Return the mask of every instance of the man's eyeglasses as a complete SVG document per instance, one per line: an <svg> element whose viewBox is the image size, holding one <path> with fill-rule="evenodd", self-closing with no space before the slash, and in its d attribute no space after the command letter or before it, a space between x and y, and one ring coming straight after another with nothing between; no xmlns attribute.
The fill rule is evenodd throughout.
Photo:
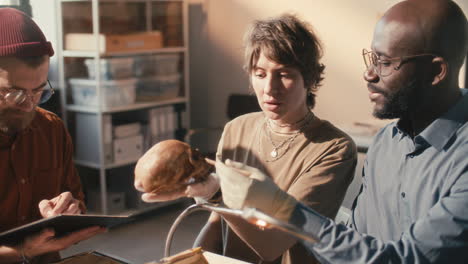
<svg viewBox="0 0 468 264"><path fill-rule="evenodd" d="M55 92L50 83L47 79L47 87L42 88L35 91L31 91L29 92L23 89L8 88L6 89L0 89L0 95L6 103L11 104L21 104L25 102L29 97L32 102L36 104L41 104L47 102Z"/></svg>
<svg viewBox="0 0 468 264"><path fill-rule="evenodd" d="M363 49L362 53L364 60L367 69L372 66L373 68L380 77L385 77L391 75L395 71L399 70L404 63L409 60L414 58L430 56L435 57L438 55L432 54L421 54L405 56L390 58L382 58L374 52Z"/></svg>

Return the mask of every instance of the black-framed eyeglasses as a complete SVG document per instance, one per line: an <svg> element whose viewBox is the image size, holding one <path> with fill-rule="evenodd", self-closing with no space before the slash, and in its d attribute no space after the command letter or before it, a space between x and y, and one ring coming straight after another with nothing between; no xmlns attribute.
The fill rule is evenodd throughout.
<svg viewBox="0 0 468 264"><path fill-rule="evenodd" d="M404 63L409 60L421 57L425 57L429 56L433 57L437 57L438 55L428 53L413 55L389 58L382 58L374 52L363 49L362 52L363 58L367 69L372 66L373 68L380 77L385 77L391 75L395 71L399 70Z"/></svg>
<svg viewBox="0 0 468 264"><path fill-rule="evenodd" d="M35 104L41 104L47 102L55 92L51 85L49 80L47 80L47 87L42 88L35 91L31 91L29 92L23 89L11 88L4 89L0 89L0 95L6 103L11 104L21 104L25 102L29 97L31 101Z"/></svg>

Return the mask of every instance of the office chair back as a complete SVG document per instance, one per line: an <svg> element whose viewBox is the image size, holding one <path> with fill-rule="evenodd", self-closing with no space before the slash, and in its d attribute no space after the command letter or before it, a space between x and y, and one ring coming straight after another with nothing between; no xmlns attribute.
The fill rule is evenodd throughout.
<svg viewBox="0 0 468 264"><path fill-rule="evenodd" d="M206 156L213 159L215 158L215 154L217 147L218 141L221 136L222 131L224 126L218 127L210 127L194 128L190 129L186 135L185 141L189 143L193 147L198 149ZM226 114L229 120L231 120L241 115L253 112L262 111L258 103L255 95L245 94L231 94L228 98L226 109Z"/></svg>
<svg viewBox="0 0 468 264"><path fill-rule="evenodd" d="M262 111L258 103L257 99L255 95L247 94L232 94L228 96L227 111L227 117L231 120L241 115L253 112Z"/></svg>

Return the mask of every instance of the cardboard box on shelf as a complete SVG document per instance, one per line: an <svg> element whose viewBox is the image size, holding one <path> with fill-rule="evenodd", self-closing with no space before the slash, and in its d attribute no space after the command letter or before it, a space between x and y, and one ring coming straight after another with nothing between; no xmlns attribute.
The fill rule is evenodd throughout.
<svg viewBox="0 0 468 264"><path fill-rule="evenodd" d="M163 37L160 31L148 31L150 32L145 32L129 34L113 35L109 35L99 34L99 46L98 50L100 53L119 52L126 52L157 49L163 47ZM70 33L65 35L65 50L88 51L96 51L96 41L93 33Z"/></svg>
<svg viewBox="0 0 468 264"><path fill-rule="evenodd" d="M113 134L114 138L122 138L139 135L142 131L142 124L139 122L134 122L132 123L128 123L119 125L115 125L113 128Z"/></svg>
<svg viewBox="0 0 468 264"><path fill-rule="evenodd" d="M143 153L143 137L140 133L139 135L135 136L114 139L113 151L114 155L114 162L118 162L131 160L139 158Z"/></svg>

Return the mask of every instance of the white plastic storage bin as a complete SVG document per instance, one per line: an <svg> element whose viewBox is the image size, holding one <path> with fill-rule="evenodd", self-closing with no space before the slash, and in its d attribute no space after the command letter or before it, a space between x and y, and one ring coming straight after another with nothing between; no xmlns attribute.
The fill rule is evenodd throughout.
<svg viewBox="0 0 468 264"><path fill-rule="evenodd" d="M137 84L137 101L147 101L168 99L178 97L179 93L181 78L181 74L172 74L174 75L156 76L156 77L140 79Z"/></svg>
<svg viewBox="0 0 468 264"><path fill-rule="evenodd" d="M101 105L104 107L119 106L131 104L135 103L136 92L135 94L136 84L136 80L132 79L109 81L100 81L100 92L101 102L98 104L96 90L96 81L85 79L69 79L72 91L72 98L74 103L78 105L83 105L96 106Z"/></svg>
<svg viewBox="0 0 468 264"><path fill-rule="evenodd" d="M149 76L155 74L155 60L153 56L146 55L144 56L136 56L134 57L133 68L133 72L134 76L139 77Z"/></svg>
<svg viewBox="0 0 468 264"><path fill-rule="evenodd" d="M153 55L154 62L155 68L155 74L160 76L177 74L179 71L179 66L180 54L176 53L174 54L157 54Z"/></svg>
<svg viewBox="0 0 468 264"><path fill-rule="evenodd" d="M133 77L133 65L134 61L133 57L124 57L122 58L118 57L113 58L100 58L100 77L102 80L106 80L125 79ZM90 79L95 79L96 75L96 72L94 59L86 59L84 62L87 67L88 71L88 75Z"/></svg>

